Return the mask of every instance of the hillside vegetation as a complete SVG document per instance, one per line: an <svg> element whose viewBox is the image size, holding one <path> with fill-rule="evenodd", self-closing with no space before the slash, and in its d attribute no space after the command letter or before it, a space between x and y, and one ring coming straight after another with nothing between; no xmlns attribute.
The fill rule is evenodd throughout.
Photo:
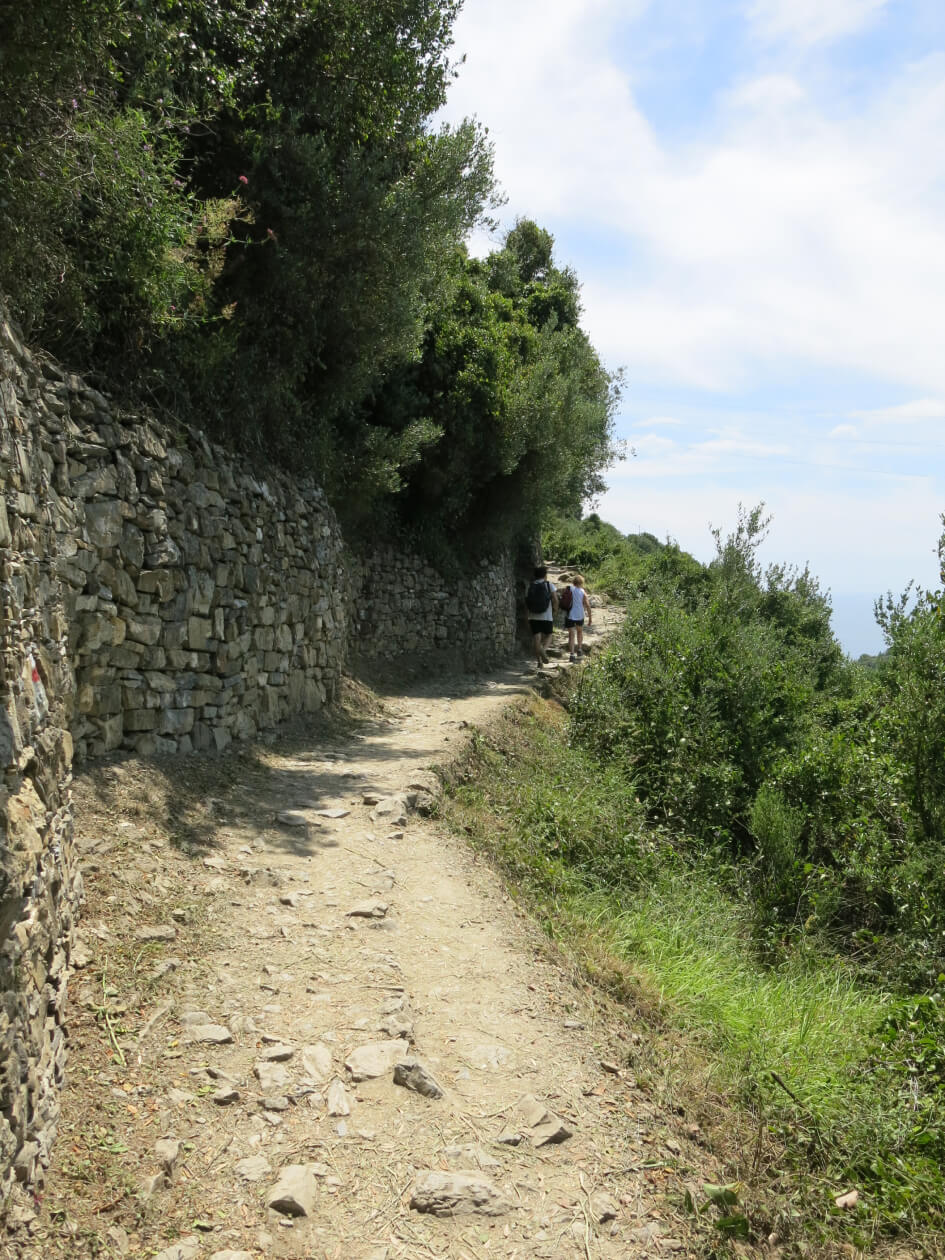
<svg viewBox="0 0 945 1260"><path fill-rule="evenodd" d="M906 1235L926 1254L942 1253L945 1145L945 642L938 593L913 591L877 604L888 652L869 670L845 658L830 629L830 601L809 572L759 564L756 553L767 523L758 509L742 513L730 537L716 536L716 559L703 566L671 546L641 546L596 519L558 522L545 536L557 560L610 576L628 606L624 630L570 690L564 739L553 714L539 708L501 724L479 743L473 764L453 786L453 811L491 849L557 932L601 948L633 969L632 999L695 1038L716 1065L715 1082L751 1118L760 1142L735 1156L735 1173L748 1185L732 1191L731 1234L762 1238L769 1229L797 1242L844 1237L868 1249L883 1235Z"/></svg>
<svg viewBox="0 0 945 1260"><path fill-rule="evenodd" d="M458 0L161 0L52 0L36 6L0 0L0 287L29 339L111 390L208 429L220 440L318 476L349 525L407 526L448 553L534 533L548 503L576 512L612 457L611 422L619 381L605 371L582 329L577 277L554 261L552 236L530 221L520 221L484 261L468 258L463 242L500 202L486 130L470 119L453 128L435 124L456 68L449 55Z"/></svg>

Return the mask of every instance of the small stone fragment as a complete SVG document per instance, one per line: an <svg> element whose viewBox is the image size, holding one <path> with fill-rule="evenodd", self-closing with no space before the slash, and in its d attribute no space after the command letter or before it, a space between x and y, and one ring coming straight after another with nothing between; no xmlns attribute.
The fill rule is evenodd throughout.
<svg viewBox="0 0 945 1260"><path fill-rule="evenodd" d="M400 1038L409 1041L413 1040L414 1034L414 1026L412 1020L403 1013L392 1013L384 1018L378 1026L378 1030L389 1038Z"/></svg>
<svg viewBox="0 0 945 1260"><path fill-rule="evenodd" d="M261 1105L265 1111L272 1112L286 1112L289 1108L289 1100L285 1095L279 1096L271 1096L262 1098Z"/></svg>
<svg viewBox="0 0 945 1260"><path fill-rule="evenodd" d="M140 1194L141 1198L148 1202L157 1192L165 1186L166 1182L166 1175L162 1172L144 1178L141 1184Z"/></svg>
<svg viewBox="0 0 945 1260"><path fill-rule="evenodd" d="M374 919L379 919L385 917L389 908L388 903L380 900L370 899L358 903L347 912L347 917L360 917Z"/></svg>
<svg viewBox="0 0 945 1260"><path fill-rule="evenodd" d="M386 1075L403 1055L404 1045L402 1040L398 1039L364 1045L352 1051L344 1064L355 1081L377 1078Z"/></svg>
<svg viewBox="0 0 945 1260"><path fill-rule="evenodd" d="M293 1056L295 1052L293 1047L281 1043L277 1043L264 1048L261 1053L261 1057L264 1061L275 1062L284 1062L290 1060Z"/></svg>
<svg viewBox="0 0 945 1260"><path fill-rule="evenodd" d="M418 1175L411 1196L410 1207L417 1211L443 1217L466 1215L500 1216L508 1212L511 1205L503 1199L494 1185L479 1172L451 1172L429 1171Z"/></svg>
<svg viewBox="0 0 945 1260"><path fill-rule="evenodd" d="M205 1011L192 1010L188 1009L182 1011L180 1015L180 1022L183 1027L187 1028L197 1026L204 1026L212 1023L211 1017Z"/></svg>
<svg viewBox="0 0 945 1260"><path fill-rule="evenodd" d="M308 820L304 814L294 811L287 811L280 811L276 816L278 822L284 826L304 828L308 825Z"/></svg>
<svg viewBox="0 0 945 1260"><path fill-rule="evenodd" d="M407 819L407 812L404 798L397 796L390 796L379 801L373 810L371 816L373 822L382 822L389 826L396 827L402 827L406 825Z"/></svg>
<svg viewBox="0 0 945 1260"><path fill-rule="evenodd" d="M222 1250L212 1254L209 1260L254 1260L251 1252L243 1250Z"/></svg>
<svg viewBox="0 0 945 1260"><path fill-rule="evenodd" d="M188 1042L200 1044L230 1044L233 1040L233 1036L229 1029L221 1025L207 1024L187 1028L186 1038Z"/></svg>
<svg viewBox="0 0 945 1260"><path fill-rule="evenodd" d="M283 1168L276 1183L267 1196L267 1204L269 1208L284 1215L295 1217L311 1215L314 1210L317 1191L316 1177L309 1166L296 1164Z"/></svg>
<svg viewBox="0 0 945 1260"><path fill-rule="evenodd" d="M302 1067L307 1077L319 1083L327 1079L332 1069L332 1053L330 1047L320 1042L313 1045L303 1047L301 1054Z"/></svg>
<svg viewBox="0 0 945 1260"><path fill-rule="evenodd" d="M478 1144L469 1143L457 1145L452 1145L445 1148L442 1153L444 1158L450 1165L464 1169L475 1167L482 1169L501 1168L501 1162L493 1157L485 1148Z"/></svg>
<svg viewBox="0 0 945 1260"><path fill-rule="evenodd" d="M130 1240L126 1230L121 1226L111 1226L107 1232L107 1236L110 1241L120 1256L128 1255L130 1251Z"/></svg>
<svg viewBox="0 0 945 1260"><path fill-rule="evenodd" d="M258 1080L262 1091L267 1095L275 1095L286 1088L290 1079L288 1071L282 1064L263 1061L258 1061L254 1066L254 1073Z"/></svg>
<svg viewBox="0 0 945 1260"><path fill-rule="evenodd" d="M156 981L160 980L177 969L180 965L180 960L173 958L169 958L158 962L151 972L150 977L152 981Z"/></svg>
<svg viewBox="0 0 945 1260"><path fill-rule="evenodd" d="M144 927L138 929L135 934L136 941L140 943L167 942L173 942L177 937L177 928L171 924L162 926Z"/></svg>
<svg viewBox="0 0 945 1260"><path fill-rule="evenodd" d="M319 816L331 819L340 819L348 816L350 810L343 808L327 808L325 809L320 809L316 811Z"/></svg>
<svg viewBox="0 0 945 1260"><path fill-rule="evenodd" d="M615 1200L607 1192L601 1191L591 1195L590 1202L591 1213L594 1219L599 1225L616 1219L619 1213L619 1209Z"/></svg>
<svg viewBox="0 0 945 1260"><path fill-rule="evenodd" d="M172 1177L175 1171L180 1152L180 1141L176 1139L160 1139L155 1144L154 1151L161 1164L165 1174L168 1178Z"/></svg>
<svg viewBox="0 0 945 1260"><path fill-rule="evenodd" d="M200 1250L200 1240L195 1236L189 1236L156 1254L153 1260L195 1260Z"/></svg>
<svg viewBox="0 0 945 1260"><path fill-rule="evenodd" d="M327 1113L331 1116L345 1117L352 1113L347 1091L342 1081L336 1078L329 1086L327 1093Z"/></svg>
<svg viewBox="0 0 945 1260"><path fill-rule="evenodd" d="M239 1177L248 1182L258 1182L264 1177L270 1174L272 1170L269 1162L264 1155L255 1155L238 1161L234 1166L235 1171Z"/></svg>
<svg viewBox="0 0 945 1260"><path fill-rule="evenodd" d="M210 1098L213 1103L219 1106L224 1106L229 1105L238 1101L240 1096L238 1091L232 1087L224 1087L211 1094Z"/></svg>
<svg viewBox="0 0 945 1260"><path fill-rule="evenodd" d="M394 1084L402 1086L427 1097L434 1098L443 1098L443 1090L422 1062L416 1059L408 1059L399 1061L394 1067L393 1079Z"/></svg>
<svg viewBox="0 0 945 1260"><path fill-rule="evenodd" d="M531 1095L525 1095L517 1102L515 1110L515 1121L500 1134L497 1140L503 1144L516 1145L523 1137L527 1137L535 1147L563 1142L573 1135L563 1120L555 1114L547 1110L544 1104Z"/></svg>

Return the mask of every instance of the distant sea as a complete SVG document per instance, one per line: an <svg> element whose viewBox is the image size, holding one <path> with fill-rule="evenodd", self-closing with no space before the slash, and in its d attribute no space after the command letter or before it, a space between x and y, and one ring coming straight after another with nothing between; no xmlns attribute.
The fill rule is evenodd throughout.
<svg viewBox="0 0 945 1260"><path fill-rule="evenodd" d="M873 610L879 591L871 593L832 593L831 600L833 608L832 623L834 632L846 653L854 659L864 654L877 655L886 649L882 634L875 621Z"/></svg>

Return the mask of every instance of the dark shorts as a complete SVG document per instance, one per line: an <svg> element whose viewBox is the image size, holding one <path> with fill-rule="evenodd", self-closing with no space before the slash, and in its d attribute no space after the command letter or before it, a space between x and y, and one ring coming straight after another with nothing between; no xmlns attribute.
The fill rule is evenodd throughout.
<svg viewBox="0 0 945 1260"><path fill-rule="evenodd" d="M547 635L552 633L553 629L553 621L544 619L539 620L529 619L529 624L530 630L533 635Z"/></svg>
<svg viewBox="0 0 945 1260"><path fill-rule="evenodd" d="M566 617L565 622L565 628L582 627L584 623L584 618L576 619Z"/></svg>

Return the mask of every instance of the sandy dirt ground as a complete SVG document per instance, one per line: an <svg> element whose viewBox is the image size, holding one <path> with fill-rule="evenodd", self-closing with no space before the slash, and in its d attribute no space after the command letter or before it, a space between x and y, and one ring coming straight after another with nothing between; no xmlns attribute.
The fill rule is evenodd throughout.
<svg viewBox="0 0 945 1260"><path fill-rule="evenodd" d="M635 1081L633 1020L606 1018L593 992L510 900L495 872L435 819L433 766L455 755L472 730L536 684L536 668L523 660L490 676L432 679L385 696L356 718L325 719L220 757L116 761L84 773L76 782L77 834L84 856L88 899L70 991L73 1007L69 1077L56 1149L44 1193L14 1206L0 1254L30 1260L55 1256L212 1257L332 1257L369 1260L422 1257L618 1257L708 1254L701 1227L680 1208L688 1185L720 1176L687 1118L662 1112ZM593 651L617 617L602 609L586 640Z"/></svg>

